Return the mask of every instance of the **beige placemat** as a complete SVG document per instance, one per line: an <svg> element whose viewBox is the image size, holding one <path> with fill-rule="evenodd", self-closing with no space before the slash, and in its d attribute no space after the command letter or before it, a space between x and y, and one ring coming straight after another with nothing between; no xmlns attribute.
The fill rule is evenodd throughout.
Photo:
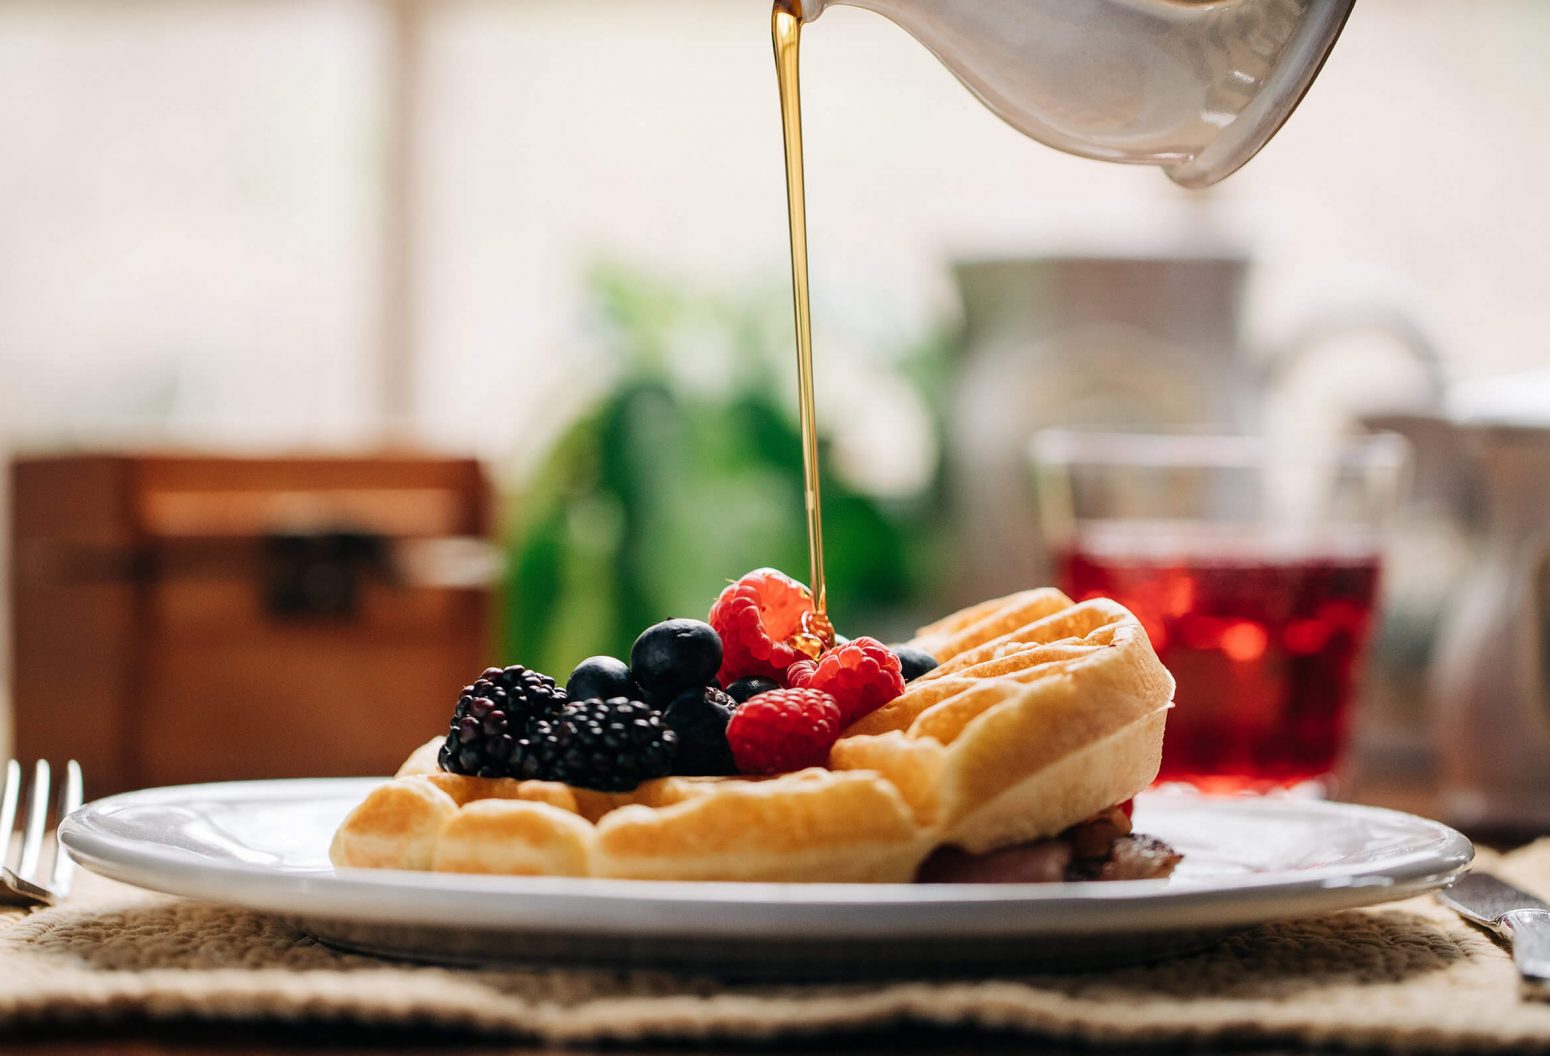
<svg viewBox="0 0 1550 1056"><path fill-rule="evenodd" d="M30 1021L133 1016L353 1021L378 1025L438 1024L553 1042L616 1040L758 1039L919 1023L994 1028L1092 1044L1159 1045L1199 1042L1340 1044L1480 1052L1550 1051L1550 1004L1521 1001L1511 959L1497 944L1427 899L1254 929L1207 952L1143 967L1064 976L1034 976L974 982L799 986L732 985L658 975L587 971L452 970L399 964L336 952L263 915L145 893L84 874L70 903L50 910L0 913L0 1026ZM1524 886L1550 896L1550 840L1491 864Z"/></svg>

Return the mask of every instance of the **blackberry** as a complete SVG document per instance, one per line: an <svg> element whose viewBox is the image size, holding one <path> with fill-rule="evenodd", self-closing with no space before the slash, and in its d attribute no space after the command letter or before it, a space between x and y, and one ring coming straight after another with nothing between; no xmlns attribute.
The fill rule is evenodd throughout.
<svg viewBox="0 0 1550 1056"><path fill-rule="evenodd" d="M664 724L659 713L645 703L622 698L568 702L557 716L534 721L524 742L515 746L515 776L553 780L576 786L610 792L630 791L646 780L671 774L678 741L676 734Z"/></svg>
<svg viewBox="0 0 1550 1056"><path fill-rule="evenodd" d="M726 692L712 686L687 690L675 697L662 714L663 723L677 735L678 743L674 773L687 776L718 776L736 774L736 768L726 737L726 728L739 702Z"/></svg>
<svg viewBox="0 0 1550 1056"><path fill-rule="evenodd" d="M552 678L517 665L504 668L488 668L475 682L462 690L453 714L447 739L439 754L439 765L443 771L469 776L488 777L515 776L514 767L520 760L520 748L533 722L559 715L567 698Z"/></svg>

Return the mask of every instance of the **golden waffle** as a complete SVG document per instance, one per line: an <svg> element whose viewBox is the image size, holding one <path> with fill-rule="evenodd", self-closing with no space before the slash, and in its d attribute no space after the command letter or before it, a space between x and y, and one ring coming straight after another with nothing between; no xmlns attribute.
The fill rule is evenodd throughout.
<svg viewBox="0 0 1550 1056"><path fill-rule="evenodd" d="M876 774L812 769L765 779L671 777L645 782L631 794L607 795L548 782L480 779L440 773L406 773L373 791L336 832L330 854L335 865L499 874L795 882L908 882L934 843L896 787Z"/></svg>
<svg viewBox="0 0 1550 1056"><path fill-rule="evenodd" d="M330 854L335 865L500 874L751 881L906 882L935 847L951 843L976 852L1060 832L1141 791L1157 773L1164 720L1174 686L1134 617L1113 601L1072 602L1058 591L1037 589L975 606L927 626L912 643L942 660L940 668L912 683L898 699L852 726L831 752L830 766L767 779L670 777L647 782L628 794L599 793L551 782L469 778L436 771L437 739L414 752L394 780L374 790L337 831Z"/></svg>
<svg viewBox="0 0 1550 1056"><path fill-rule="evenodd" d="M980 612L954 626L936 625L910 644L935 649L942 666L910 684L904 694L852 726L831 752L831 768L878 772L898 787L939 842L979 852L1060 832L1145 788L1158 772L1165 715L1171 704L1173 683L1133 615L1112 600L1074 603L1055 590L1013 596L1000 608Z"/></svg>

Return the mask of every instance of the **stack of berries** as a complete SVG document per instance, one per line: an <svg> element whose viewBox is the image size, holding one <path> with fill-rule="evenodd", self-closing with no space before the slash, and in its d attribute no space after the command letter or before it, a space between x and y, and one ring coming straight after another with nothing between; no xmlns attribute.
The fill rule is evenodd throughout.
<svg viewBox="0 0 1550 1056"><path fill-rule="evenodd" d="M608 655L591 657L576 666L562 691L552 678L516 666L489 670L461 693L439 761L445 771L472 776L554 780L606 791L627 791L646 779L669 775L764 775L823 765L843 729L902 694L906 683L938 666L935 659L917 649L887 647L873 638L833 639L807 588L774 569L760 569L727 586L712 606L708 622L673 618L645 630L632 647L628 664Z"/></svg>

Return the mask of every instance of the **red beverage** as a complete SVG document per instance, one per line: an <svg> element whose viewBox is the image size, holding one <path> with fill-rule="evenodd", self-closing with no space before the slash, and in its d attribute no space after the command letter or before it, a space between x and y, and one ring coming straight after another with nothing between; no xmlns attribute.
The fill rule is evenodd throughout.
<svg viewBox="0 0 1550 1056"><path fill-rule="evenodd" d="M1060 557L1064 589L1074 598L1110 597L1129 607L1146 627L1156 651L1177 680L1176 709L1169 715L1160 780L1183 780L1214 789L1268 788L1329 776L1345 738L1355 670L1368 637L1379 580L1379 558L1373 551L1284 551L1242 540L1213 539L1180 548L1167 532L1134 531L1135 525L1120 538L1103 538L1104 532L1080 541Z"/></svg>

